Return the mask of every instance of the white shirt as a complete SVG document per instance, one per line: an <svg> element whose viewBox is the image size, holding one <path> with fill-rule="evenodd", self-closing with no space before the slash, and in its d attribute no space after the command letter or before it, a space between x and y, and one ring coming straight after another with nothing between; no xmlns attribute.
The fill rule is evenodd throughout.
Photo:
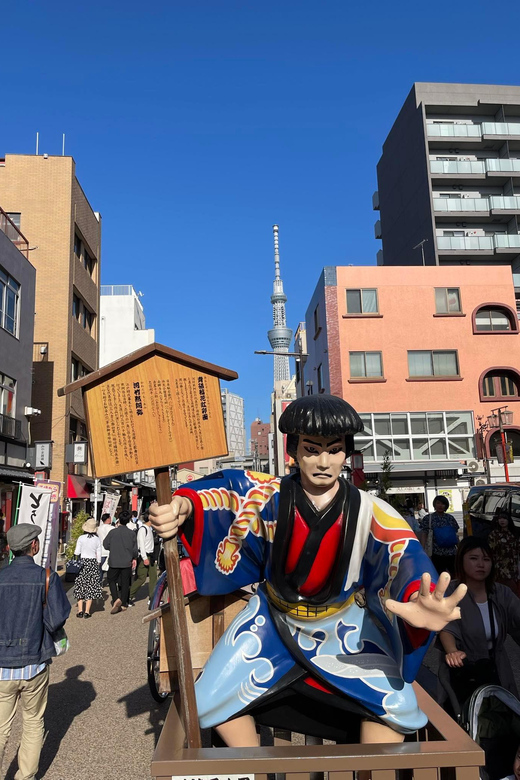
<svg viewBox="0 0 520 780"><path fill-rule="evenodd" d="M97 535L90 536L85 533L78 538L75 550L75 555L78 555L85 559L96 559L99 564L101 561L101 541Z"/></svg>
<svg viewBox="0 0 520 780"><path fill-rule="evenodd" d="M101 553L103 557L107 557L109 555L109 551L103 548L103 542L108 534L114 527L111 523L107 524L103 523L103 524L99 526L97 530L97 534L100 540L101 544Z"/></svg>
<svg viewBox="0 0 520 780"><path fill-rule="evenodd" d="M492 640L491 625L489 615L489 611L488 602L487 600L483 603L476 603L481 613L482 618L484 626L485 634L487 642L487 648L488 650L492 649ZM495 629L495 638L498 633L498 628L497 624L496 617L493 612L494 627Z"/></svg>
<svg viewBox="0 0 520 780"><path fill-rule="evenodd" d="M153 532L151 527L144 525L138 530L137 536L138 550L140 555L143 560L148 558L148 554L152 553L154 549L154 545Z"/></svg>

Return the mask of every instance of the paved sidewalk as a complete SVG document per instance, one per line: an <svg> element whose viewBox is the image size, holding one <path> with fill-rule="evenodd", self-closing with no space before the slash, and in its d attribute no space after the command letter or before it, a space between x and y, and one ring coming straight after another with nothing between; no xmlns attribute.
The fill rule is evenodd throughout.
<svg viewBox="0 0 520 780"><path fill-rule="evenodd" d="M148 780L152 756L169 704L158 705L149 694L147 683L146 660L148 625L142 625L141 620L147 611L147 586L142 588L135 607L113 616L109 614L110 601L105 602L104 611L94 611L91 620L76 619L74 606L66 627L72 648L63 656L52 661L50 679L49 698L46 716L46 734L38 777L47 780L84 780L90 777L106 780ZM0 777L13 780L16 769L16 751L19 743L21 719L17 714L0 773ZM68 595L72 599L72 588Z"/></svg>

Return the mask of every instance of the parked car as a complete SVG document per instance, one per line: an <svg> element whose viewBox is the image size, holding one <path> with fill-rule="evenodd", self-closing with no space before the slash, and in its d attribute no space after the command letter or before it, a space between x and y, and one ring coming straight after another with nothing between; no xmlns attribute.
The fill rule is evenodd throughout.
<svg viewBox="0 0 520 780"><path fill-rule="evenodd" d="M507 511L511 516L516 529L520 532L520 483L495 483L475 486L470 489L467 500L467 508L464 518L464 529L465 535L475 535L486 539L492 529L492 522L499 511Z"/></svg>

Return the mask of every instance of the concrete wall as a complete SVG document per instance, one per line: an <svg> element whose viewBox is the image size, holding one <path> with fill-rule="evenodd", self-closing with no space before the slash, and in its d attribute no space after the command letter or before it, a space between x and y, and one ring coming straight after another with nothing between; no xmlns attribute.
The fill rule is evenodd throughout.
<svg viewBox="0 0 520 780"><path fill-rule="evenodd" d="M130 295L102 295L100 299L100 366L106 365L142 347L155 342L155 329L146 329L144 313L141 305L135 294Z"/></svg>
<svg viewBox="0 0 520 780"><path fill-rule="evenodd" d="M0 231L0 267L17 281L21 285L18 335L14 336L0 327L0 372L16 380L16 401L15 418L21 421L21 441L0 437L0 463L7 465L23 466L26 460L25 444L29 439L28 423L24 411L26 406L31 406L35 288L36 271L29 261L23 256L5 234Z"/></svg>

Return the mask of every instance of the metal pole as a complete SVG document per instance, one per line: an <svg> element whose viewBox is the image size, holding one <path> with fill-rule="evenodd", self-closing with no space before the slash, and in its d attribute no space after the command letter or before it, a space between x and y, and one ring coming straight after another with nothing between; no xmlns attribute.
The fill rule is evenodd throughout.
<svg viewBox="0 0 520 780"><path fill-rule="evenodd" d="M99 479L95 477L94 486L94 518L97 522L98 516L98 501L99 493L98 495L99 487Z"/></svg>
<svg viewBox="0 0 520 780"><path fill-rule="evenodd" d="M36 135L36 155L38 155L39 151L39 132L37 132Z"/></svg>

